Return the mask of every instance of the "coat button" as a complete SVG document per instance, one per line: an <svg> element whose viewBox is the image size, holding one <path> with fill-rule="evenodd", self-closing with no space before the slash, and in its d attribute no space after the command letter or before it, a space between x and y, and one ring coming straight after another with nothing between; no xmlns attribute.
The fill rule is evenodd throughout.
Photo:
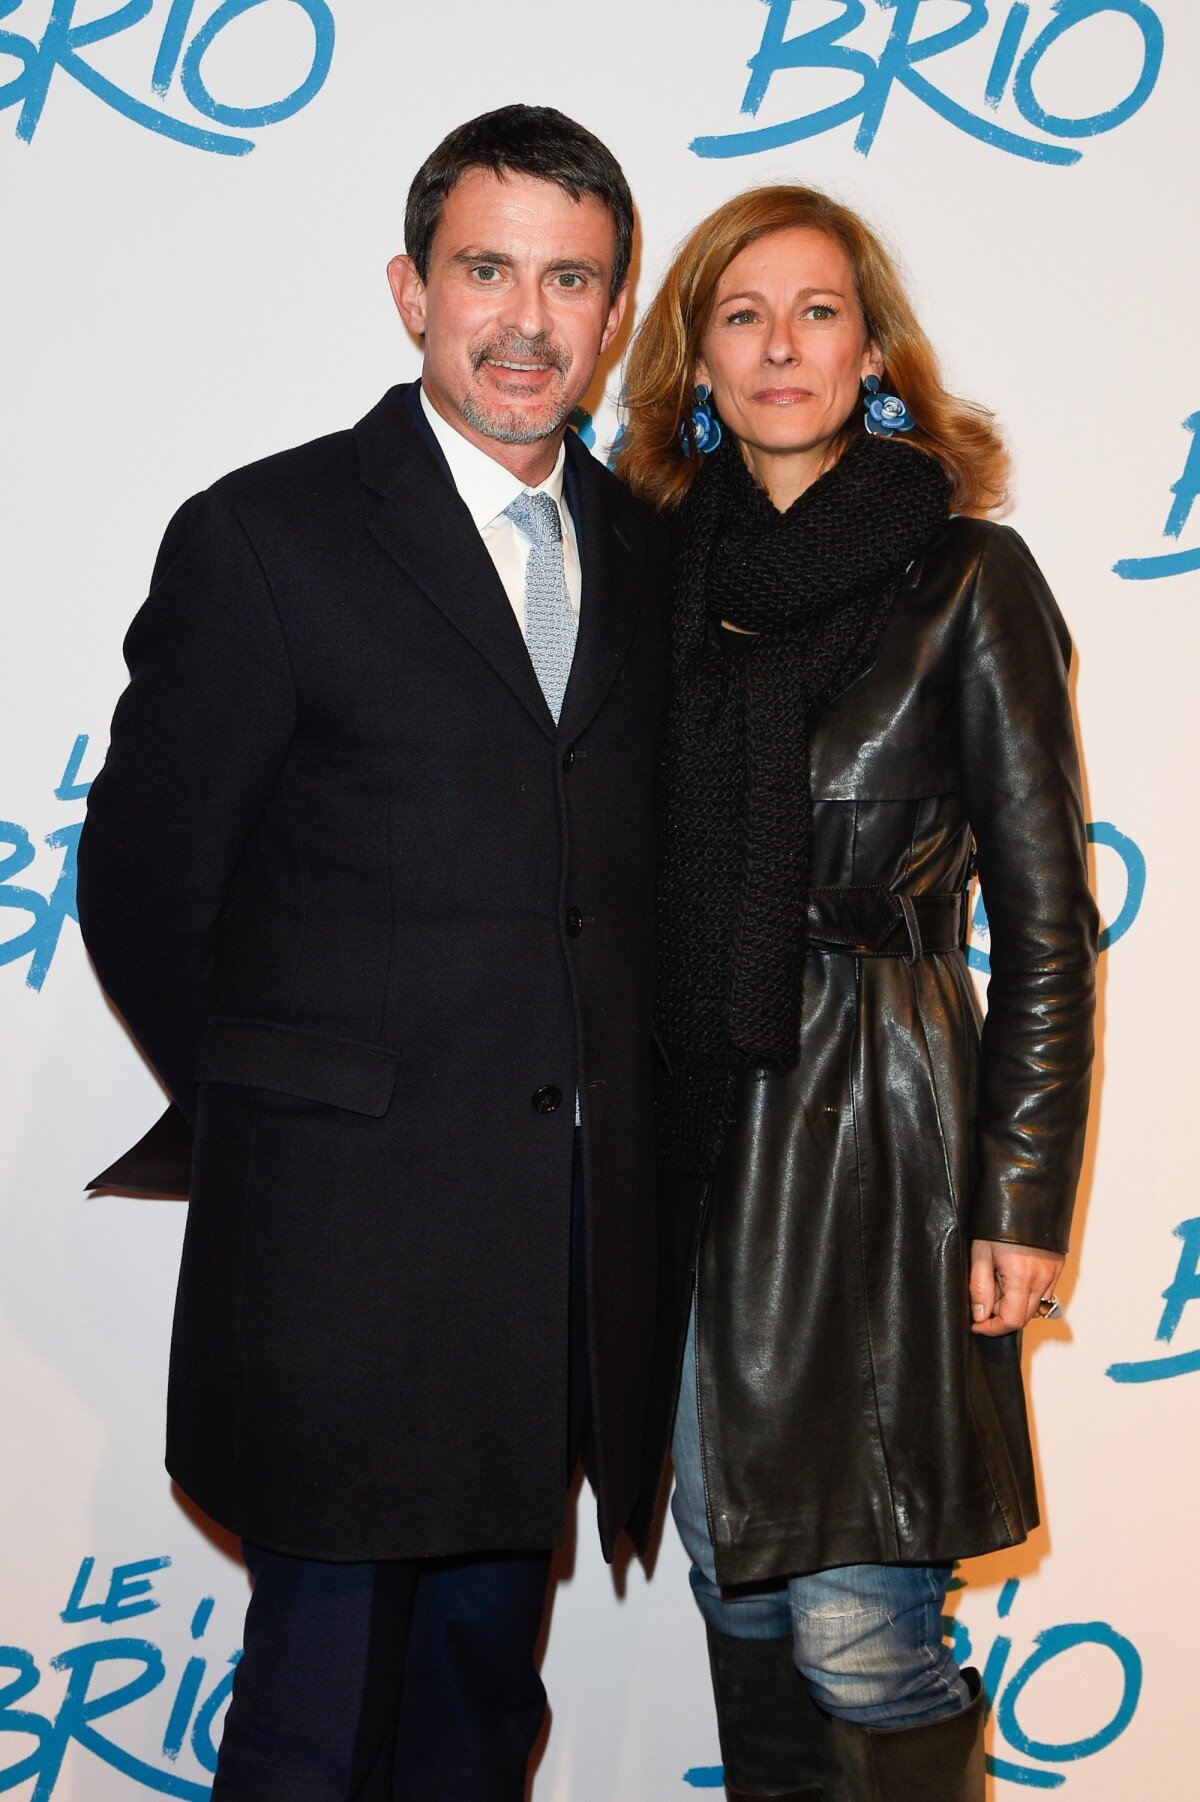
<svg viewBox="0 0 1200 1802"><path fill-rule="evenodd" d="M583 928L583 917L580 910L575 905L568 905L564 913L564 927L568 936L577 937L581 935Z"/></svg>
<svg viewBox="0 0 1200 1802"><path fill-rule="evenodd" d="M576 754L574 748L569 748L564 754L562 760L562 767L564 772L568 772L574 767L576 759Z"/></svg>
<svg viewBox="0 0 1200 1802"><path fill-rule="evenodd" d="M531 1104L534 1111L540 1113L549 1113L555 1111L562 1103L562 1091L554 1085L547 1085L537 1089L531 1099Z"/></svg>

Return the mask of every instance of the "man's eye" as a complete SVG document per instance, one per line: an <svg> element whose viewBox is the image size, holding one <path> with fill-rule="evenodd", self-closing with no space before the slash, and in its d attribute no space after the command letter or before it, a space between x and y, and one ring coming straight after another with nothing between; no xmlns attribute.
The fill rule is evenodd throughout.
<svg viewBox="0 0 1200 1802"><path fill-rule="evenodd" d="M573 289L583 285L583 278L578 272L562 271L557 274L556 281L561 287Z"/></svg>
<svg viewBox="0 0 1200 1802"><path fill-rule="evenodd" d="M498 269L491 265L478 265L472 272L485 284L489 283L500 274Z"/></svg>

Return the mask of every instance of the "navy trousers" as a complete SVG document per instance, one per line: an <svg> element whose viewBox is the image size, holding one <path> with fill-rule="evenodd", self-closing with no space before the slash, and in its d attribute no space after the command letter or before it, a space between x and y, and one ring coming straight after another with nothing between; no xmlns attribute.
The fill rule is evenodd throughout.
<svg viewBox="0 0 1200 1802"><path fill-rule="evenodd" d="M345 1564L291 1558L246 1544L244 1553L254 1586L212 1792L214 1802L523 1802L528 1759L544 1718L547 1698L534 1659L550 1568L550 1553ZM577 1132L573 1178L570 1284L570 1465L573 1470L586 1438L590 1414L582 1183Z"/></svg>

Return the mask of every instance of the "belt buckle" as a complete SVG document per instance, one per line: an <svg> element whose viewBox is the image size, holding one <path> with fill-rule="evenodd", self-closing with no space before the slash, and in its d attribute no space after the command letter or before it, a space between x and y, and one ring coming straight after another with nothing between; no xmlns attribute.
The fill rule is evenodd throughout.
<svg viewBox="0 0 1200 1802"><path fill-rule="evenodd" d="M891 891L891 897L896 905L899 917L903 919L909 942L909 953L904 956L905 963L911 968L923 954L923 944L913 898L908 893Z"/></svg>

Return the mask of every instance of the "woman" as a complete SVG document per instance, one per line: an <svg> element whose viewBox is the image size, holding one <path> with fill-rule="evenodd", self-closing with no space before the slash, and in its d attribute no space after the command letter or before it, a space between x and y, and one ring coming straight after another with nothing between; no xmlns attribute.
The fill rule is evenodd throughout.
<svg viewBox="0 0 1200 1802"><path fill-rule="evenodd" d="M977 1674L960 1672L942 1643L942 1611L952 1560L1019 1543L1038 1519L1020 1370L1020 1329L1053 1306L1080 1164L1091 1062L1096 916L1086 883L1084 822L1067 686L1069 642L1057 608L1021 539L984 517L1003 501L1007 459L988 415L950 396L885 250L857 216L812 189L775 186L733 199L698 226L676 257L631 349L621 472L633 488L678 521L672 693L665 756L658 1034L663 1061L659 1115L667 1255L677 1325L667 1367L677 1390L674 1511L707 1627L729 1795L951 1802L983 1797L982 1702ZM989 1011L983 1032L963 949L976 856L991 927Z"/></svg>

